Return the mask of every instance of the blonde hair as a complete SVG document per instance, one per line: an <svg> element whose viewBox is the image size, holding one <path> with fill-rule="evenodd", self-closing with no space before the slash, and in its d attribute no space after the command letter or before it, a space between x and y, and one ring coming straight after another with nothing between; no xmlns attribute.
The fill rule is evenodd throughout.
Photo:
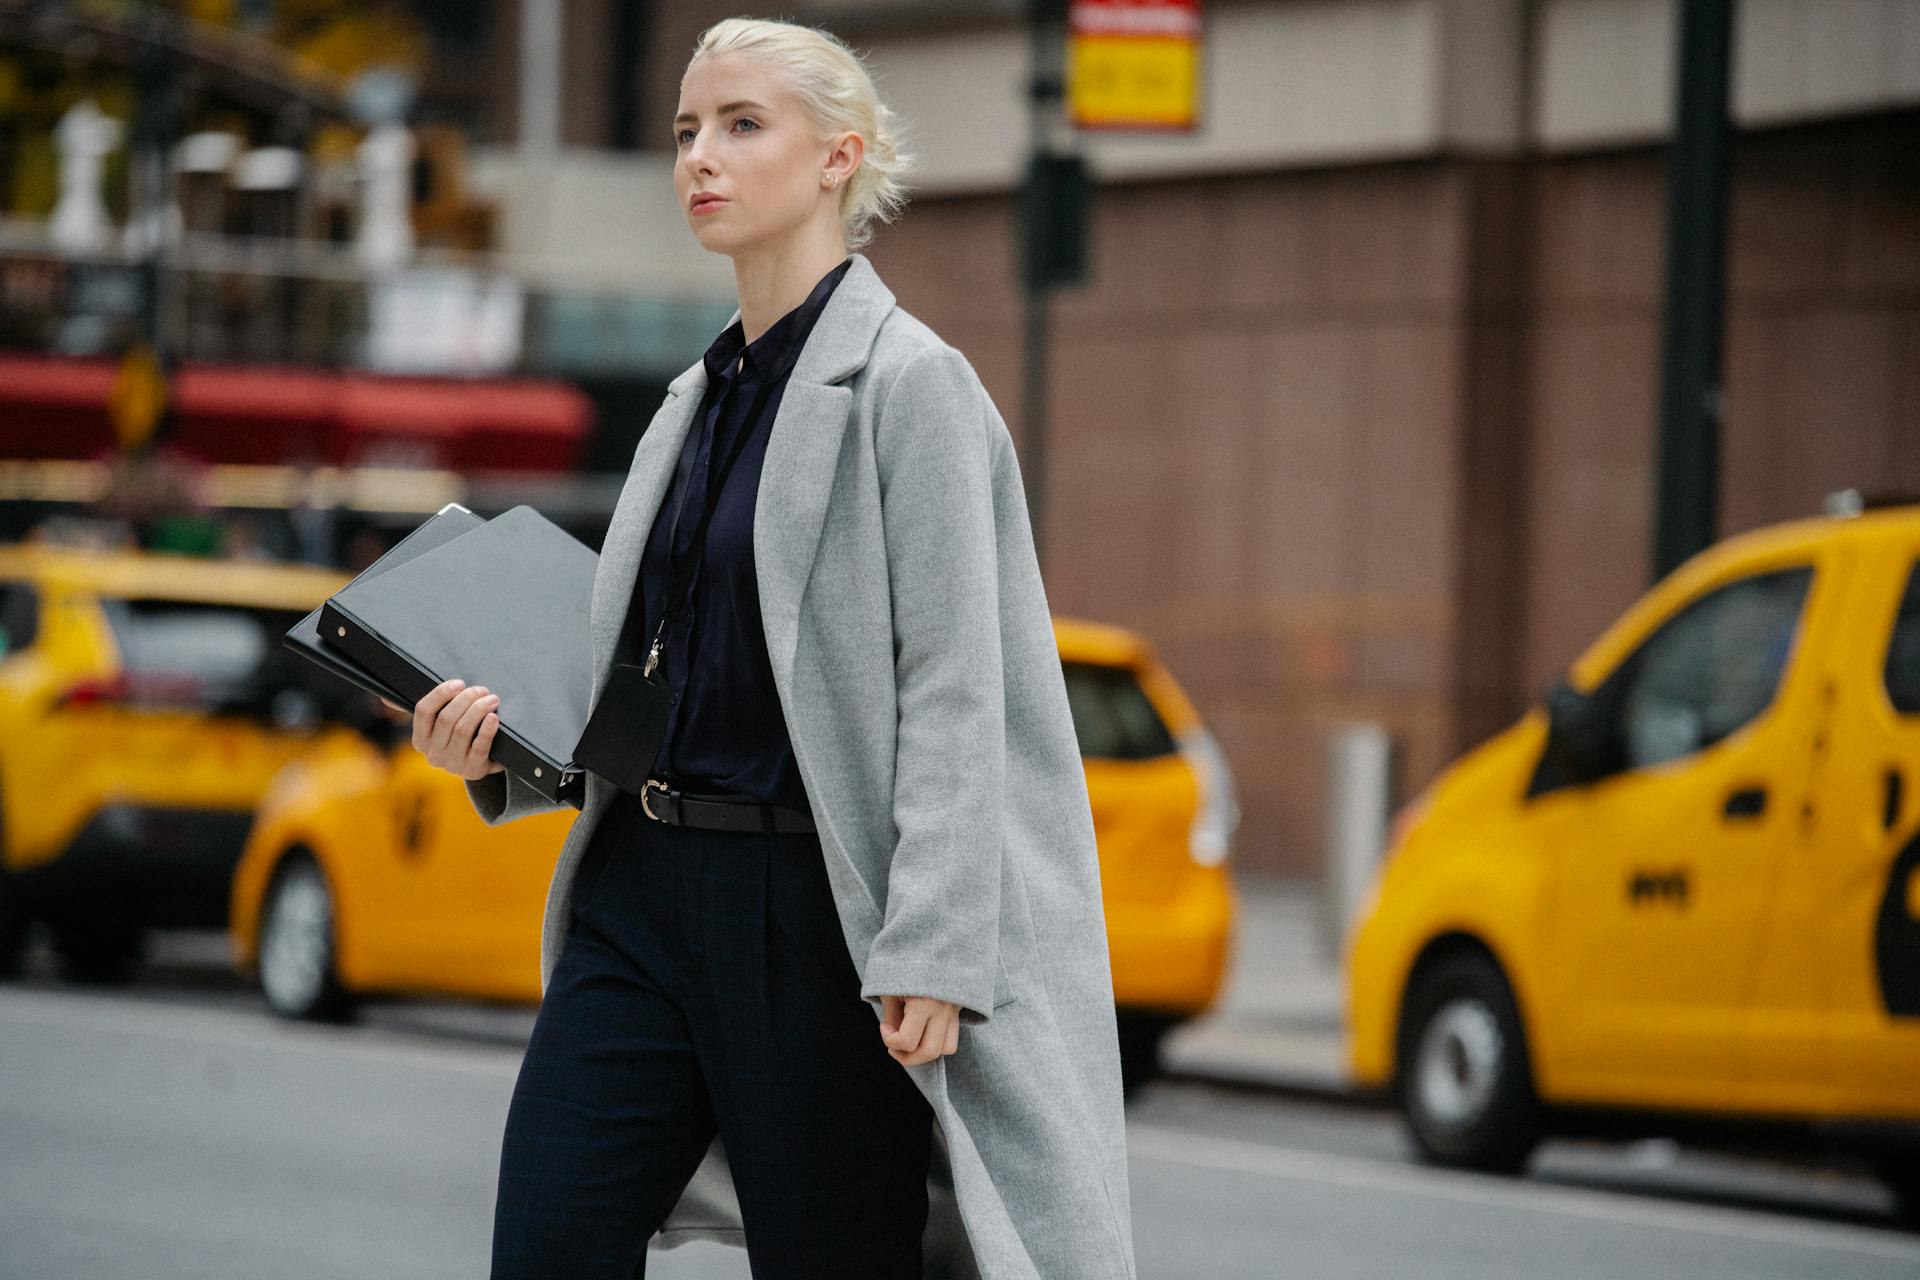
<svg viewBox="0 0 1920 1280"><path fill-rule="evenodd" d="M891 223L907 202L907 188L900 178L918 165L918 156L904 149L906 121L881 101L865 62L843 40L825 30L780 20L733 17L715 23L700 35L688 64L734 51L782 72L822 141L839 132L858 132L866 143L862 159L840 196L842 223L849 251L871 243L874 219Z"/></svg>

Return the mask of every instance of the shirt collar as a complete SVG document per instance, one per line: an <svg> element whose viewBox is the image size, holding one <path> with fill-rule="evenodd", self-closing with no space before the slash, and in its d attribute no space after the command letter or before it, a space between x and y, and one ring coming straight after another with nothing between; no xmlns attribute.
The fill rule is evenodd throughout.
<svg viewBox="0 0 1920 1280"><path fill-rule="evenodd" d="M751 344L745 343L743 319L737 319L710 345L704 357L709 383L714 384L724 378L731 378L734 364L744 349L747 371L756 376L765 371L777 353L787 333L798 328L802 337L854 260L848 257L825 274L816 284L806 299L781 317Z"/></svg>

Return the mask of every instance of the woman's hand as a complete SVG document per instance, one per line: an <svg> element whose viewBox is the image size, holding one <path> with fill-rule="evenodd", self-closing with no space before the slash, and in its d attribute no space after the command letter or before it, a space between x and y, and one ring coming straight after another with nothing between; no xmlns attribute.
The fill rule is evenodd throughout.
<svg viewBox="0 0 1920 1280"><path fill-rule="evenodd" d="M882 995L883 1017L880 1027L882 1038L895 1060L907 1066L919 1065L957 1050L960 1023L957 1004L933 997Z"/></svg>
<svg viewBox="0 0 1920 1280"><path fill-rule="evenodd" d="M482 685L467 689L461 679L451 679L435 687L420 699L413 711L412 745L426 756L429 763L470 782L504 770L503 764L488 757L499 720L496 708L499 700Z"/></svg>

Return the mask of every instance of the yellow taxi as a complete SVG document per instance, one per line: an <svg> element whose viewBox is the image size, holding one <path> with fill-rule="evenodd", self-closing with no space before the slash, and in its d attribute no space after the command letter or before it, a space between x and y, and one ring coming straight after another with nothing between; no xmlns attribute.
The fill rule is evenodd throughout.
<svg viewBox="0 0 1920 1280"><path fill-rule="evenodd" d="M257 976L270 1007L283 1016L334 1019L350 1016L356 998L377 993L438 993L522 1002L539 1000L538 935L553 865L577 812L563 808L492 828L481 822L458 779L434 767L397 736L393 748L378 751L365 739L342 738L290 765L267 794L233 884L231 928L236 964ZM1226 864L1239 814L1230 772L1194 707L1143 637L1115 627L1057 618L1055 626L1097 832L1114 980L1129 1083L1151 1072L1165 1029L1208 1008L1223 985L1237 904Z"/></svg>
<svg viewBox="0 0 1920 1280"><path fill-rule="evenodd" d="M1864 1148L1906 1197L1920 1187L1920 790L1920 506L1900 506L1797 521L1744 533L1693 556L1625 611L1518 722L1455 762L1401 812L1348 940L1345 962L1350 1072L1358 1083L1392 1092L1420 1154L1433 1161L1509 1171L1522 1167L1539 1137L1610 1115L1666 1130L1693 1121L1774 1122Z"/></svg>
<svg viewBox="0 0 1920 1280"><path fill-rule="evenodd" d="M0 546L0 813L0 977L18 973L29 930L37 920L50 926L67 976L77 980L118 981L130 976L148 927L222 927L228 918L228 889L259 800L278 771L330 734L353 737L338 718L348 712L341 691L306 676L303 663L280 644L285 630L345 582L344 574L314 568L143 552L21 544Z"/></svg>

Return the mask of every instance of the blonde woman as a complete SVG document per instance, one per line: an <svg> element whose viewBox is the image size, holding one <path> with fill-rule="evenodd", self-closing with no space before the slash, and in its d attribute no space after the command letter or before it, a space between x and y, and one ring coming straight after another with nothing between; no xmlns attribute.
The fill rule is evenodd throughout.
<svg viewBox="0 0 1920 1280"><path fill-rule="evenodd" d="M1134 1274L1113 996L1089 803L1012 441L968 360L897 304L860 248L903 204L908 155L861 59L828 32L783 22L726 19L703 33L685 72L673 127L676 194L701 247L733 259L740 310L702 359L677 377L639 444L600 556L592 614L596 707L613 664L651 653L673 692L665 739L637 796L594 774L549 888L542 947L543 1001L513 1095L503 1140L493 1243L493 1278L641 1276L647 1250L702 1238L744 1245L754 1277L1124 1280ZM415 741L432 762L461 776L490 825L553 807L487 758L501 710L486 690L448 682L415 708Z"/></svg>

